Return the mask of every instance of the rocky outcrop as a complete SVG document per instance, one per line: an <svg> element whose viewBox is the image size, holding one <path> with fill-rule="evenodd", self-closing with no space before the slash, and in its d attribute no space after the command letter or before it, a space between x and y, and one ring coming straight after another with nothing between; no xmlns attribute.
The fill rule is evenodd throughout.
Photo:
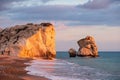
<svg viewBox="0 0 120 80"><path fill-rule="evenodd" d="M97 57L98 55L98 51L94 38L92 36L88 36L85 38L81 39L77 42L80 48L79 48L77 56L78 54L78 56L87 57L85 56L89 57L87 56L92 57Z"/></svg>
<svg viewBox="0 0 120 80"><path fill-rule="evenodd" d="M72 48L70 48L68 52L70 57L76 57L76 50Z"/></svg>
<svg viewBox="0 0 120 80"><path fill-rule="evenodd" d="M55 45L55 33L54 26L50 23L45 23L37 24L29 23L25 25L17 25L14 27L3 29L0 33L0 53L5 54L9 54L13 56L19 55L17 56L21 57L26 57L31 58L35 57L44 58L54 58L56 56Z"/></svg>

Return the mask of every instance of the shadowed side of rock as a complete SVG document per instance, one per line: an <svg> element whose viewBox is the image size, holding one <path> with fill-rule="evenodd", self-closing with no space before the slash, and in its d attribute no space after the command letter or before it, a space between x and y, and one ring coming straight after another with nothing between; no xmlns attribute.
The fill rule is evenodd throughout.
<svg viewBox="0 0 120 80"><path fill-rule="evenodd" d="M98 57L98 51L94 38L92 36L88 36L85 38L81 39L77 42L80 48L79 47L78 54L76 55L83 57L89 57L87 56L92 57Z"/></svg>
<svg viewBox="0 0 120 80"><path fill-rule="evenodd" d="M56 54L55 47L55 33L54 26L50 23L45 23L37 24L29 23L25 25L16 25L15 27L7 28L1 31L0 34L0 53L8 54L8 53L13 56L19 55L21 57L29 57L34 58L32 57L48 58L54 58Z"/></svg>
<svg viewBox="0 0 120 80"><path fill-rule="evenodd" d="M0 52L6 54L7 54L9 50L10 54L10 55L15 56L19 53L20 49L20 44L25 44L25 40L29 37L36 33L36 31L40 28L38 26L30 25L16 25L16 26L8 28L3 29L0 33L0 38L1 36L0 43Z"/></svg>

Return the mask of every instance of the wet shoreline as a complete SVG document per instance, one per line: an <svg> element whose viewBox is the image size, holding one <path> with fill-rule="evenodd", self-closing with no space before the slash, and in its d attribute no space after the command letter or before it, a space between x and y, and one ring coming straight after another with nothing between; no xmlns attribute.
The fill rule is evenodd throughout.
<svg viewBox="0 0 120 80"><path fill-rule="evenodd" d="M38 76L40 77L36 76L35 76L27 74L29 72L25 70L26 67L30 65L24 63L31 63L29 62L33 59L23 58L15 57L3 55L0 55L0 80L50 80L44 77Z"/></svg>

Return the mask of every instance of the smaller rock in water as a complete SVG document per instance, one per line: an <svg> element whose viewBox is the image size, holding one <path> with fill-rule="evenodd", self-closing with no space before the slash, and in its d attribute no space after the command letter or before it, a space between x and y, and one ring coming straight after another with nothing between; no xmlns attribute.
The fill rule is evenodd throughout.
<svg viewBox="0 0 120 80"><path fill-rule="evenodd" d="M69 56L72 57L76 57L76 50L72 48L70 48L68 54L69 52Z"/></svg>
<svg viewBox="0 0 120 80"><path fill-rule="evenodd" d="M80 48L79 47L78 54L76 55L83 57L98 57L98 51L94 38L92 36L88 36L85 38L81 39L77 42Z"/></svg>

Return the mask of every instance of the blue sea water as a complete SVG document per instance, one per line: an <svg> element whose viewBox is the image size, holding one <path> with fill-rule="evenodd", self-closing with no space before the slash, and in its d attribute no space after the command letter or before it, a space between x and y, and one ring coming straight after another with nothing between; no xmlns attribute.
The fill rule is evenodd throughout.
<svg viewBox="0 0 120 80"><path fill-rule="evenodd" d="M37 59L32 61L31 66L27 67L26 70L31 71L28 74L40 76L43 76L48 78L52 80L120 80L120 52L99 52L100 57L95 58L91 58L81 57L70 58L68 53L66 52L57 52L57 55L55 60L45 60Z"/></svg>

